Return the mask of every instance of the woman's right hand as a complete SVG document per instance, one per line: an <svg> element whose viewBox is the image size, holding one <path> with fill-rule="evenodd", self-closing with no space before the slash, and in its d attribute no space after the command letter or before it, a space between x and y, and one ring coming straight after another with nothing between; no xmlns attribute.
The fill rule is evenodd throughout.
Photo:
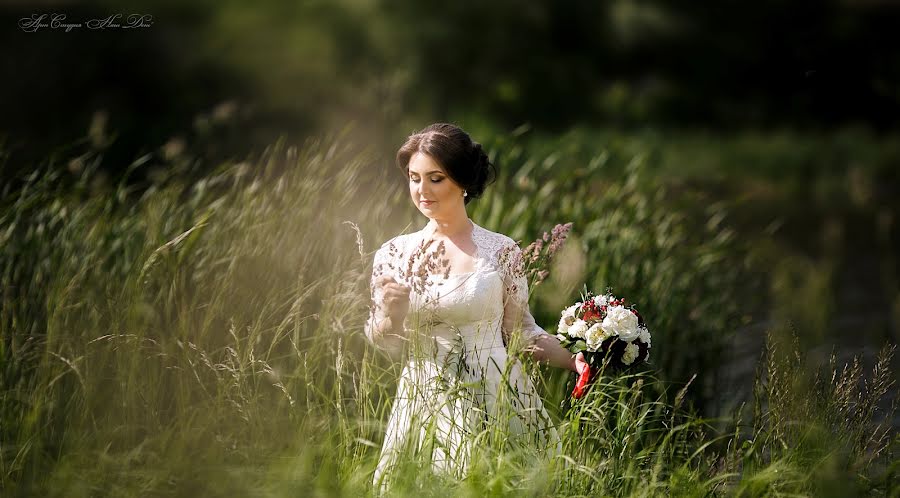
<svg viewBox="0 0 900 498"><path fill-rule="evenodd" d="M375 285L381 285L383 292L384 314L390 318L395 327L401 327L409 311L410 301L410 294L411 288L400 284L392 277L385 275L381 275L375 279Z"/></svg>

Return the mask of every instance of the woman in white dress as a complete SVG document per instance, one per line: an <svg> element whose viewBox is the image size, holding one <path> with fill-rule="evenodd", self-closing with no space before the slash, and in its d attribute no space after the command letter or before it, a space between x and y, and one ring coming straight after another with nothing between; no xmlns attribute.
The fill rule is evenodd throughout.
<svg viewBox="0 0 900 498"><path fill-rule="evenodd" d="M403 366L374 480L376 486L385 489L392 469L403 456L419 456L430 460L433 470L458 477L464 476L473 451L485 429L502 423L500 433L528 438L547 448L557 448L560 440L531 381L513 353L516 348L549 365L580 372L587 366L581 354L574 356L536 324L528 308L528 281L510 263L522 253L511 238L482 228L468 218L465 205L481 195L493 176L492 166L481 146L455 125L436 123L409 137L397 154L397 164L407 174L412 201L430 221L418 232L398 236L384 243L375 254L372 281L372 311L366 324L366 335L378 346L401 355Z"/></svg>

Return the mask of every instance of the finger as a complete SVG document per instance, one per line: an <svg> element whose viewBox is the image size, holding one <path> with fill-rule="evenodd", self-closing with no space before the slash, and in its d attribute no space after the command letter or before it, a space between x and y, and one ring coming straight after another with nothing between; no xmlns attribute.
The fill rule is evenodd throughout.
<svg viewBox="0 0 900 498"><path fill-rule="evenodd" d="M409 292L404 290L393 287L385 288L384 295L389 296L400 298L409 298Z"/></svg>
<svg viewBox="0 0 900 498"><path fill-rule="evenodd" d="M374 281L376 285L384 285L388 283L394 283L396 282L393 277L392 277L388 275L380 275L374 279L376 280Z"/></svg>
<svg viewBox="0 0 900 498"><path fill-rule="evenodd" d="M579 374L583 374L587 371L590 376L590 368L588 364L584 363L583 362L580 366L580 369Z"/></svg>
<svg viewBox="0 0 900 498"><path fill-rule="evenodd" d="M390 291L403 294L408 295L410 291L409 287L394 283L392 284L386 284L385 291Z"/></svg>
<svg viewBox="0 0 900 498"><path fill-rule="evenodd" d="M387 286L383 287L383 295L389 295L401 296L399 295L407 296L410 294L405 291L394 286L394 284L390 284Z"/></svg>

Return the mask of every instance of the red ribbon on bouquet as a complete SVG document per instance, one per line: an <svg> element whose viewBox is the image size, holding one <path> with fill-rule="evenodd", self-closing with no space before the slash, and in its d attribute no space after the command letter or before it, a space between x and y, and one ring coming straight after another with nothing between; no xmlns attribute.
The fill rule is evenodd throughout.
<svg viewBox="0 0 900 498"><path fill-rule="evenodd" d="M586 364L584 369L579 376L574 389L572 395L575 399L579 399L584 396L587 391L587 387L591 379L591 371L589 366Z"/></svg>

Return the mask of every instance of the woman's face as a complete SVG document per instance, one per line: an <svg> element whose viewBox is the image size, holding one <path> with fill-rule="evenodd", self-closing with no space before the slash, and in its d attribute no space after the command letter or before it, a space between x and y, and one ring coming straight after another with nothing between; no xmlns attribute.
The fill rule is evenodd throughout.
<svg viewBox="0 0 900 498"><path fill-rule="evenodd" d="M463 189L453 182L442 167L427 154L417 152L411 157L408 167L409 186L411 198L416 206L424 215L430 218L443 218L457 210L464 204Z"/></svg>

